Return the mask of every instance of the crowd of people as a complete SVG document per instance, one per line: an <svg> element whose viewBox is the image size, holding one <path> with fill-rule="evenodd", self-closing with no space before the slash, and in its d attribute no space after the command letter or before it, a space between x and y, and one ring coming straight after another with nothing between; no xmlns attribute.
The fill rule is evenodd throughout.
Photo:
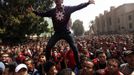
<svg viewBox="0 0 134 75"><path fill-rule="evenodd" d="M28 8L28 11L33 13L38 16L43 17L51 17L52 19L54 30L55 31L54 35L50 38L39 40L32 40L25 43L16 45L8 44L0 44L0 75L134 75L134 39L133 35L119 35L91 36L75 37L75 41L72 34L71 33L70 29L71 25L69 23L70 17L72 13L86 7L90 4L95 4L95 0L88 0L87 2L74 6L64 6L63 4L63 0L54 0L56 6L48 11L44 12L40 12L36 10L33 9L32 6Z"/></svg>
<svg viewBox="0 0 134 75"><path fill-rule="evenodd" d="M79 69L77 67L74 57L73 51L70 47L67 42L61 39L60 41L56 43L56 44L53 48L52 47L50 60L46 60L45 50L48 40L49 39L45 39L30 41L28 42L23 44L13 45L0 44L0 75L134 75L134 40L133 35L106 35L104 36L93 36L79 37L75 37L76 46L77 46L79 53L80 64L78 64L82 67Z"/></svg>

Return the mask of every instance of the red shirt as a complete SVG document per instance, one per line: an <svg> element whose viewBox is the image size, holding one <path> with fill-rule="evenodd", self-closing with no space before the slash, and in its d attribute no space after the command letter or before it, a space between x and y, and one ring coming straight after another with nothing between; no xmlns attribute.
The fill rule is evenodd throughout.
<svg viewBox="0 0 134 75"><path fill-rule="evenodd" d="M73 51L71 50L69 50L66 55L67 63L67 65L68 67L73 69L74 68L75 68L76 63L74 57Z"/></svg>
<svg viewBox="0 0 134 75"><path fill-rule="evenodd" d="M100 69L99 70L98 69L96 73L98 73L95 75L110 75L111 73L106 69ZM123 74L119 71L118 71L115 73L111 75L125 75Z"/></svg>

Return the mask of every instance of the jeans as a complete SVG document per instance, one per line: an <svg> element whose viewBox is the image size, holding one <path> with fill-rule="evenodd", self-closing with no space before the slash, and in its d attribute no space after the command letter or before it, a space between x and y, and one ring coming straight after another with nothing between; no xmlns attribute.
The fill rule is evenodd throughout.
<svg viewBox="0 0 134 75"><path fill-rule="evenodd" d="M52 36L48 42L48 44L47 44L45 52L46 52L46 59L49 60L51 56L51 50L52 48L57 42L58 41L61 39L63 39L67 41L70 46L70 47L73 51L75 60L77 65L80 65L80 63L78 55L78 50L75 44L73 37L73 35L69 32L70 33L65 33L59 34L61 33L56 33Z"/></svg>

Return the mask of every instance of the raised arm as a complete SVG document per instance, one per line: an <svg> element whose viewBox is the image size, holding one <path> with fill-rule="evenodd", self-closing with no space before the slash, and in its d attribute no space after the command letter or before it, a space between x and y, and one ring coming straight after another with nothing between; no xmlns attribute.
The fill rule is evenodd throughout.
<svg viewBox="0 0 134 75"><path fill-rule="evenodd" d="M52 9L46 12L43 12L35 11L32 6L28 8L28 10L34 13L39 16L44 17L51 17L52 13Z"/></svg>
<svg viewBox="0 0 134 75"><path fill-rule="evenodd" d="M34 11L32 12L39 16L44 17L51 17L52 13L52 11L42 12Z"/></svg>
<svg viewBox="0 0 134 75"><path fill-rule="evenodd" d="M95 4L94 0L89 0L88 2L79 4L79 5L74 6L70 6L70 10L69 8L70 12L74 12L83 8L89 5L90 4Z"/></svg>

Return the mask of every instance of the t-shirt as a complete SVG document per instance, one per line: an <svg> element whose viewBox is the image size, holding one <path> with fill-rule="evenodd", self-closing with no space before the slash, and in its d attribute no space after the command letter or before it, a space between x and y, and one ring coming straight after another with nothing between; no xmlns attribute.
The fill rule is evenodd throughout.
<svg viewBox="0 0 134 75"><path fill-rule="evenodd" d="M42 12L33 11L36 15L44 17L51 17L52 19L54 29L56 33L60 33L58 32L63 33L69 32L69 28L68 30L69 26L68 27L69 24L68 23L70 19L71 13L72 13L87 6L89 3L88 1L87 3L83 3L79 5L75 6L63 6L63 8L64 12L58 12L58 14L56 8L52 8L52 9L44 13ZM59 20L57 20L57 13L59 17Z"/></svg>

